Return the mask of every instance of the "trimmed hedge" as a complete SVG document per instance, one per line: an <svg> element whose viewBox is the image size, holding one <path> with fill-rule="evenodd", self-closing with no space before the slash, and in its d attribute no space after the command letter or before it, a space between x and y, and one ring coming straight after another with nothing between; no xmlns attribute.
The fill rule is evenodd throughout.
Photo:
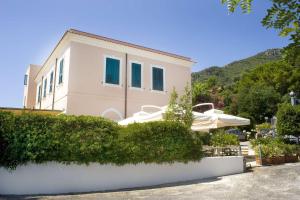
<svg viewBox="0 0 300 200"><path fill-rule="evenodd" d="M126 154L122 156L123 162L121 163L131 163L135 164L140 162L151 163L153 162L158 163L168 162L170 163L175 161L184 162L200 160L202 156L202 143L198 133L193 133L181 123L166 121L164 122L160 122L138 123L129 125L121 130L119 142L120 146L120 150Z"/></svg>
<svg viewBox="0 0 300 200"><path fill-rule="evenodd" d="M55 161L65 163L74 162L80 164L84 163L97 162L103 164L110 163L120 165L131 163L135 164L140 162L151 163L173 162L177 161L182 162L186 162L196 160L200 160L202 156L201 142L197 134L193 134L183 124L176 122L155 122L140 124L134 124L127 127L120 127L117 123L100 117L82 116L69 116L63 115L57 116L43 115L24 113L20 115L16 115L6 112L0 112L0 147L1 151L0 160L0 166L12 168L29 162L40 163L50 161Z"/></svg>

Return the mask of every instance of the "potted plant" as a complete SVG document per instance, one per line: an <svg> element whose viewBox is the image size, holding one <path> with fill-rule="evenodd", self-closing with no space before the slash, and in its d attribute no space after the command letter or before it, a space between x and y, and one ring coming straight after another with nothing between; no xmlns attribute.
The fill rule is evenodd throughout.
<svg viewBox="0 0 300 200"><path fill-rule="evenodd" d="M257 164L263 165L274 164L281 164L285 162L284 145L285 144L281 141L276 139L260 139L260 141L253 141L252 144L254 147L256 154L256 160Z"/></svg>
<svg viewBox="0 0 300 200"><path fill-rule="evenodd" d="M267 161L268 156L269 158L270 152L269 147L266 145L257 145L256 147L255 145L256 159L256 163L259 165L265 165L270 164Z"/></svg>
<svg viewBox="0 0 300 200"><path fill-rule="evenodd" d="M297 162L298 160L298 153L299 149L296 145L286 144L284 149L285 151L285 162L289 163L290 162Z"/></svg>
<svg viewBox="0 0 300 200"><path fill-rule="evenodd" d="M283 145L279 143L273 143L273 142L269 144L270 146L270 155L267 159L267 162L271 164L278 165L276 164L281 164L285 162L285 159Z"/></svg>

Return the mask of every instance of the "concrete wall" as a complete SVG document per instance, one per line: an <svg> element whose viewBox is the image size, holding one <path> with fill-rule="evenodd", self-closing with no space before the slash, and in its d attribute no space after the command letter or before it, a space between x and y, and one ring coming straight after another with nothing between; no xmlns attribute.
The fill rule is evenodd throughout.
<svg viewBox="0 0 300 200"><path fill-rule="evenodd" d="M204 158L199 162L164 164L144 164L117 166L113 165L102 165L94 163L89 165L74 165L76 164L67 165L51 162L43 164L29 164L25 166L19 166L16 170L10 171L0 167L0 194L52 194L78 192L83 192L109 190L156 185L160 184L191 180L234 174L243 172L243 156L233 157L210 157Z"/></svg>

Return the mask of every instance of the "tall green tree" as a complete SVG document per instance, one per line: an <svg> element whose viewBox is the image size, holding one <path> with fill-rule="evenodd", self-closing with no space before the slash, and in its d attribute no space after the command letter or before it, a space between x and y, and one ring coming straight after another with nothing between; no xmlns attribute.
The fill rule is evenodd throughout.
<svg viewBox="0 0 300 200"><path fill-rule="evenodd" d="M280 101L280 97L279 93L276 92L273 87L263 85L259 84L256 84L249 88L243 88L239 91L238 98L238 109L239 113L247 113L251 116L252 116L256 123L259 123L264 122L264 118L266 117L270 118L276 114L277 109L277 105Z"/></svg>
<svg viewBox="0 0 300 200"><path fill-rule="evenodd" d="M287 104L281 104L279 107L277 114L277 129L279 134L283 136L286 135L293 135L299 137L300 135L300 105L293 106L289 103L285 103Z"/></svg>
<svg viewBox="0 0 300 200"><path fill-rule="evenodd" d="M299 45L300 39L300 0L270 0L272 3L272 7L267 10L267 15L262 19L261 23L267 28L273 28L280 31L279 34L282 36L286 36L290 35L292 40ZM221 0L222 4L227 4L227 9L228 7L229 12L234 12L237 7L241 7L243 12L248 13L251 11L252 1L254 0Z"/></svg>
<svg viewBox="0 0 300 200"><path fill-rule="evenodd" d="M269 0L272 2L272 6L267 10L267 15L263 18L261 22L264 27L268 28L272 28L279 31L279 36L289 36L292 43L287 46L284 50L286 61L295 66L300 66L300 54L299 56L300 50L300 0ZM229 12L234 12L237 7L241 7L242 11L246 13L250 13L251 9L252 0L221 0L222 3L227 5Z"/></svg>
<svg viewBox="0 0 300 200"><path fill-rule="evenodd" d="M283 61L279 61L277 62L272 62L262 65L256 67L256 68L245 74L242 77L238 84L238 90L241 90L243 88L251 88L253 85L258 84L265 86L273 87L274 90L282 96L286 95L293 89L296 93L300 92L300 69L289 64Z"/></svg>
<svg viewBox="0 0 300 200"><path fill-rule="evenodd" d="M293 89L296 93L300 93L300 69L289 64L283 61L278 61L265 64L257 67L251 71L243 75L241 79L237 85L237 91L238 113L246 113L253 117L255 121L260 123L264 121L264 117L271 117L276 114L277 109L277 105L282 102L286 102L289 101L288 93Z"/></svg>
<svg viewBox="0 0 300 200"><path fill-rule="evenodd" d="M171 94L169 103L164 118L168 121L179 121L186 125L186 126L190 128L193 122L192 105L192 93L191 89L188 83L185 88L183 96L179 96L174 87L173 90Z"/></svg>

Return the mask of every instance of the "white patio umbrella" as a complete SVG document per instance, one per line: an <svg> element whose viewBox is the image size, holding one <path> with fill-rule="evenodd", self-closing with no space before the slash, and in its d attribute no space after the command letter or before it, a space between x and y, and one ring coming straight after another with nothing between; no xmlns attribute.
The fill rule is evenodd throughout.
<svg viewBox="0 0 300 200"><path fill-rule="evenodd" d="M121 125L127 125L133 123L141 123L153 121L158 121L163 120L163 115L166 111L167 106L160 107L152 105L145 105L141 107L141 111L133 114L133 116L125 119L118 122ZM146 112L145 109L148 109L146 108L154 110L153 109L159 110L155 112Z"/></svg>
<svg viewBox="0 0 300 200"><path fill-rule="evenodd" d="M213 129L225 127L234 126L241 126L248 125L250 124L250 120L245 118L235 116L226 114L223 113L223 111L215 109L211 109L211 110L204 112L205 113L194 112L194 121L192 125L191 129L197 131L209 131L209 129Z"/></svg>
<svg viewBox="0 0 300 200"><path fill-rule="evenodd" d="M199 104L193 107L205 106L209 105L213 108L203 113L193 111L194 121L191 127L192 130L197 131L209 131L209 129L213 129L230 126L241 126L250 124L250 120L245 118L238 117L231 115L224 114L223 111L215 109L212 103L202 103L204 104ZM121 125L127 125L133 123L141 123L153 121L158 121L163 120L163 116L166 111L167 106L160 107L151 105L146 105L142 106L141 111L136 113L131 117L130 117L118 122ZM160 111L152 112L146 112L145 110L146 108L157 109Z"/></svg>

